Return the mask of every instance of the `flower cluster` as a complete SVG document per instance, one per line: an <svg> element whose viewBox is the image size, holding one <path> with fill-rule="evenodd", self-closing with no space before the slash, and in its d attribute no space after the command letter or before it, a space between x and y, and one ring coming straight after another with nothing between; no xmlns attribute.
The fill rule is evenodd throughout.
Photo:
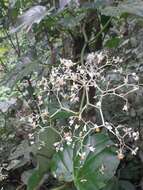
<svg viewBox="0 0 143 190"><path fill-rule="evenodd" d="M74 115L68 118L68 126L60 127L61 131L59 133L61 137L61 141L55 143L54 145L57 151L63 151L64 143L68 145L73 145L75 140L77 141L85 138L91 133L95 132L96 133L105 130L111 134L116 137L116 141L118 145L119 149L118 154L120 158L124 157L124 153L126 149L131 150L132 154L136 154L138 147L137 148L134 142L129 145L129 138L131 142L137 141L139 137L139 133L137 132L126 123L125 124L115 123L110 122L106 119L104 111L104 104L103 100L106 100L109 95L112 97L116 97L123 100L124 104L122 106L121 110L127 115L130 108L128 101L128 96L139 90L139 76L135 73L126 73L123 69L124 60L119 57L112 57L105 51L98 52L87 54L86 61L81 64L75 63L71 60L64 59L60 59L60 64L57 66L53 66L50 71L48 77L42 77L41 81L37 82L38 89L40 89L38 97L38 104L40 115L38 119L41 118L46 122L46 119L54 116L62 110ZM46 104L47 99L52 101L53 95L58 103L58 107L52 115L50 115L49 110L44 107L40 110L42 106ZM89 151L94 151L96 147L89 144L88 147ZM84 153L80 151L81 156L82 158ZM65 127L66 128L66 132L62 129Z"/></svg>
<svg viewBox="0 0 143 190"><path fill-rule="evenodd" d="M109 95L115 96L122 99L125 103L122 108L126 113L128 110L128 95L135 92L139 89L139 77L134 73L127 73L123 71L122 67L119 66L123 64L123 59L116 57L110 57L106 51L101 51L103 52L99 52L88 54L85 62L81 65L74 63L70 60L60 59L61 64L57 67L53 67L50 76L50 80L48 86L51 85L51 89L57 98L61 107L65 107L63 102L68 100L71 103L68 107L69 110L74 111L78 106L78 110L76 115L71 117L69 121L70 130L72 131L73 138L84 138L93 131L100 132L100 129L104 128L111 133L117 138L118 142L119 150L120 154L124 152L126 148L131 150L132 154L136 153L138 148L134 146L136 145L130 146L126 143L129 139L132 141L137 141L140 135L127 125L114 124L107 122L104 116L103 104L103 100ZM63 137L67 144L71 144L72 140L71 132L67 134ZM94 115L91 118L89 113L88 117L84 116L89 112L90 109L97 111L93 111ZM90 91L91 87L94 91L94 95L95 96L91 97ZM97 112L100 117L99 121L96 120L96 116ZM134 81L132 83L130 79L131 76ZM79 131L77 136L75 131ZM89 149L94 150L94 146Z"/></svg>

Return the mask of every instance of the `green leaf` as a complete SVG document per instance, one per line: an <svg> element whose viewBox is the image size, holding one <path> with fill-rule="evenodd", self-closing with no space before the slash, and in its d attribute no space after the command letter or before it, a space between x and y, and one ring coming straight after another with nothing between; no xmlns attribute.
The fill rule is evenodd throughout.
<svg viewBox="0 0 143 190"><path fill-rule="evenodd" d="M83 163L82 167L76 167L79 165L75 164L74 170L75 175L75 183L78 190L88 190L86 189L94 190L98 190L104 187L107 183L114 175L119 163L119 161L117 158L115 151L116 150L112 148L113 142L109 140L108 136L104 134L98 134L90 136L87 138L87 142L86 144L94 147L95 151L93 152L89 151L87 146L85 146L86 148L82 151L86 152L86 157Z"/></svg>
<svg viewBox="0 0 143 190"><path fill-rule="evenodd" d="M1 59L4 55L4 54L8 52L8 48L4 47L0 47L0 57Z"/></svg>
<svg viewBox="0 0 143 190"><path fill-rule="evenodd" d="M43 142L44 146L41 147L37 152L37 157L38 165L36 169L34 171L30 177L28 181L28 190L36 190L39 185L41 182L45 174L48 173L48 172L50 168L53 155L55 151L53 144L59 140L59 136L58 133L55 132L55 130L49 127L46 127L41 130L39 134L39 138L40 142ZM39 148L38 144L37 143L37 148Z"/></svg>
<svg viewBox="0 0 143 190"><path fill-rule="evenodd" d="M53 144L59 140L59 135L54 128L50 127L44 127L46 128L42 128L39 133L39 139L40 143L39 141L40 144L42 141L43 145L38 152L38 154L43 155L48 158L51 159L55 151L55 148Z"/></svg>
<svg viewBox="0 0 143 190"><path fill-rule="evenodd" d="M68 147L69 146L65 147L63 152L59 152L59 153L55 155L54 159L55 163L53 164L56 164L55 172L54 172L56 176L57 176L59 181L64 181L69 182L73 181L73 150L70 146Z"/></svg>
<svg viewBox="0 0 143 190"><path fill-rule="evenodd" d="M119 161L115 152L115 149L112 147L113 143L111 140L109 140L108 136L104 134L98 134L94 135L91 135L86 138L84 142L84 146L82 148L82 152L84 152L85 156L84 160L81 160L79 154L80 147L79 144L75 146L72 148L68 146L64 148L63 152L57 153L55 157L55 169L54 171L56 175L61 181L65 181L68 182L73 180L78 190L88 190L86 189L94 190L98 190L102 188L107 185L108 181L113 177L115 173L119 163ZM95 149L94 153L89 150L89 145L95 148Z"/></svg>
<svg viewBox="0 0 143 190"><path fill-rule="evenodd" d="M120 44L121 39L118 37L114 37L108 40L107 41L105 45L105 47L111 48L115 48L118 47L119 43Z"/></svg>
<svg viewBox="0 0 143 190"><path fill-rule="evenodd" d="M38 164L37 168L33 171L31 176L29 177L27 186L27 190L37 190L37 189L41 183L41 182L43 179L45 174L49 172L50 167L51 163L51 158L47 158L44 154L41 154L37 156Z"/></svg>
<svg viewBox="0 0 143 190"><path fill-rule="evenodd" d="M21 177L21 181L26 185L28 184L28 181L30 177L33 173L34 169L29 169L31 170L27 170L22 173Z"/></svg>
<svg viewBox="0 0 143 190"><path fill-rule="evenodd" d="M36 190L38 187L44 175L44 174L39 172L39 170L35 170L30 177L28 181L28 183L27 190Z"/></svg>
<svg viewBox="0 0 143 190"><path fill-rule="evenodd" d="M66 111L62 110L60 110L54 114L53 115L51 118L54 119L61 119L59 118L65 119L71 117L69 116L73 116L76 115L71 112Z"/></svg>

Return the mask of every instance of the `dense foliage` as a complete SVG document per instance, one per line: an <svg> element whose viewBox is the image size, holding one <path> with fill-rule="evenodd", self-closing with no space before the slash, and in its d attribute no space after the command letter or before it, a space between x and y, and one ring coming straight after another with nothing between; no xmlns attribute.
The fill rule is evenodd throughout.
<svg viewBox="0 0 143 190"><path fill-rule="evenodd" d="M142 106L143 102L143 44L142 40L143 34L143 2L139 0L68 0L0 0L0 7L0 121L0 189L5 190L43 190L47 189L56 190L143 190L143 110Z"/></svg>

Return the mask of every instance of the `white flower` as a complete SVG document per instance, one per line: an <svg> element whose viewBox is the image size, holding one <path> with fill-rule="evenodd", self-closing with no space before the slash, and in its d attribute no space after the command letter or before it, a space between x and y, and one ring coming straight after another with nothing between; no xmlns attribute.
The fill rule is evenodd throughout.
<svg viewBox="0 0 143 190"><path fill-rule="evenodd" d="M87 62L90 63L92 63L93 62L95 58L95 54L93 52L89 54L88 54L87 58Z"/></svg>
<svg viewBox="0 0 143 190"><path fill-rule="evenodd" d="M33 123L33 118L31 117L29 117L28 120L29 123Z"/></svg>
<svg viewBox="0 0 143 190"><path fill-rule="evenodd" d="M79 88L77 84L73 83L71 90L77 90Z"/></svg>
<svg viewBox="0 0 143 190"><path fill-rule="evenodd" d="M60 143L59 142L55 142L53 145L56 147L59 146Z"/></svg>
<svg viewBox="0 0 143 190"><path fill-rule="evenodd" d="M107 122L105 122L105 127L110 131L112 131L113 127Z"/></svg>
<svg viewBox="0 0 143 190"><path fill-rule="evenodd" d="M67 145L71 145L71 142L69 141L66 142Z"/></svg>
<svg viewBox="0 0 143 190"><path fill-rule="evenodd" d="M33 134L29 133L31 134L28 134L29 139L32 139L30 140L34 139L34 138Z"/></svg>
<svg viewBox="0 0 143 190"><path fill-rule="evenodd" d="M70 76L73 81L76 81L78 79L78 75L76 73L72 73L71 76Z"/></svg>
<svg viewBox="0 0 143 190"><path fill-rule="evenodd" d="M94 72L90 72L89 75L92 79L95 75L95 73Z"/></svg>
<svg viewBox="0 0 143 190"><path fill-rule="evenodd" d="M79 97L75 94L73 93L70 98L70 102L73 102L74 103L79 101Z"/></svg>
<svg viewBox="0 0 143 190"><path fill-rule="evenodd" d="M96 149L92 146L89 146L89 150L92 152L96 151L94 150Z"/></svg>
<svg viewBox="0 0 143 190"><path fill-rule="evenodd" d="M133 150L132 150L131 154L132 152L132 155L136 155L139 148L137 147Z"/></svg>
<svg viewBox="0 0 143 190"><path fill-rule="evenodd" d="M58 77L56 82L61 86L65 85L64 84L64 82L63 78L59 77Z"/></svg>
<svg viewBox="0 0 143 190"><path fill-rule="evenodd" d="M74 122L74 119L71 119L69 122L70 126L72 126Z"/></svg>
<svg viewBox="0 0 143 190"><path fill-rule="evenodd" d="M136 73L132 73L133 76L136 76Z"/></svg>
<svg viewBox="0 0 143 190"><path fill-rule="evenodd" d="M128 77L125 77L124 79L124 83L127 84L128 82Z"/></svg>
<svg viewBox="0 0 143 190"><path fill-rule="evenodd" d="M64 149L65 148L61 147L58 149L62 152Z"/></svg>
<svg viewBox="0 0 143 190"><path fill-rule="evenodd" d="M135 74L137 73L132 73L132 75L134 79L134 80L138 81L139 79L139 77Z"/></svg>
<svg viewBox="0 0 143 190"><path fill-rule="evenodd" d="M86 152L81 152L83 153L79 153L80 159L83 160L84 160L86 156Z"/></svg>
<svg viewBox="0 0 143 190"><path fill-rule="evenodd" d="M101 101L98 101L96 104L96 105L99 109L101 106Z"/></svg>
<svg viewBox="0 0 143 190"><path fill-rule="evenodd" d="M83 130L85 133L87 130L87 125L84 125Z"/></svg>
<svg viewBox="0 0 143 190"><path fill-rule="evenodd" d="M61 153L64 149L63 146L58 145L56 148L56 152L61 151Z"/></svg>
<svg viewBox="0 0 143 190"><path fill-rule="evenodd" d="M132 135L135 141L139 139L139 132L133 132Z"/></svg>
<svg viewBox="0 0 143 190"><path fill-rule="evenodd" d="M68 146L69 145L70 145L72 141L71 133L69 132L65 133L64 134L64 138Z"/></svg>
<svg viewBox="0 0 143 190"><path fill-rule="evenodd" d="M83 183L88 181L85 179L81 179L80 182Z"/></svg>
<svg viewBox="0 0 143 190"><path fill-rule="evenodd" d="M124 111L128 111L128 107L127 104L125 104L122 110Z"/></svg>
<svg viewBox="0 0 143 190"><path fill-rule="evenodd" d="M34 143L34 141L30 141L30 144L33 145Z"/></svg>
<svg viewBox="0 0 143 190"><path fill-rule="evenodd" d="M75 63L74 63L70 60L64 59L60 59L61 65L62 63L65 67L69 68L75 65Z"/></svg>
<svg viewBox="0 0 143 190"><path fill-rule="evenodd" d="M72 142L72 140L71 136L67 136L66 138L65 136L65 140L68 142Z"/></svg>
<svg viewBox="0 0 143 190"><path fill-rule="evenodd" d="M101 51L98 55L97 53L97 64L99 64L103 61L105 57Z"/></svg>
<svg viewBox="0 0 143 190"><path fill-rule="evenodd" d="M85 72L84 68L83 70L82 68L80 71L80 74L84 74Z"/></svg>
<svg viewBox="0 0 143 190"><path fill-rule="evenodd" d="M81 126L76 124L75 126L75 130L76 130Z"/></svg>
<svg viewBox="0 0 143 190"><path fill-rule="evenodd" d="M123 59L119 57L114 57L113 60L115 63L119 63L123 62Z"/></svg>
<svg viewBox="0 0 143 190"><path fill-rule="evenodd" d="M98 170L102 173L100 174L104 174L105 168L106 167L102 164L101 168Z"/></svg>

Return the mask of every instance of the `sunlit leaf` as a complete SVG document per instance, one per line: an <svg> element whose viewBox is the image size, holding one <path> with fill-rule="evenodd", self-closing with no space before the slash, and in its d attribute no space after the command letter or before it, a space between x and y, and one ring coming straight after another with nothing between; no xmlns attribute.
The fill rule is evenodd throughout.
<svg viewBox="0 0 143 190"><path fill-rule="evenodd" d="M4 56L4 54L8 52L8 48L4 47L0 47L0 58Z"/></svg>
<svg viewBox="0 0 143 190"><path fill-rule="evenodd" d="M21 29L26 29L26 32L28 32L31 28L34 23L38 23L36 24L40 23L40 22L45 16L49 14L52 9L48 11L47 10L45 6L42 6L38 5L33 7L32 7L20 16L18 17L16 26L12 29L11 29L10 33L14 33L19 31Z"/></svg>

